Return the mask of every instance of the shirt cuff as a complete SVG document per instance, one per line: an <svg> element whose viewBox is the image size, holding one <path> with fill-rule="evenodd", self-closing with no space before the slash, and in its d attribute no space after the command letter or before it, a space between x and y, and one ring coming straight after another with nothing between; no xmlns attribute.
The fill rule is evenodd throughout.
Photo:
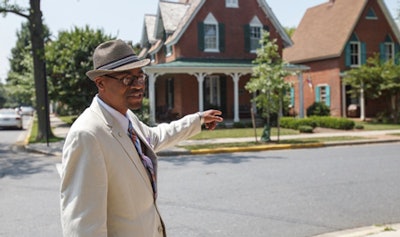
<svg viewBox="0 0 400 237"><path fill-rule="evenodd" d="M204 112L197 112L198 116L199 114L201 124L204 124Z"/></svg>

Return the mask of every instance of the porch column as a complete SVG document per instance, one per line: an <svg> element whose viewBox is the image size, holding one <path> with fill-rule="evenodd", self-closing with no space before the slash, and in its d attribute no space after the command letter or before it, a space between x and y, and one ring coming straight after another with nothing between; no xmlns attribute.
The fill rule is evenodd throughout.
<svg viewBox="0 0 400 237"><path fill-rule="evenodd" d="M234 84L234 122L238 122L240 121L239 114L239 85L238 85L240 78L241 74L239 73L232 73L231 76L233 80Z"/></svg>
<svg viewBox="0 0 400 237"><path fill-rule="evenodd" d="M365 119L365 106L364 89L364 84L362 81L361 85L360 94L360 118L363 122Z"/></svg>
<svg viewBox="0 0 400 237"><path fill-rule="evenodd" d="M149 78L149 98L150 116L150 125L154 125L156 122L156 110L155 91L155 83L157 78L157 74L153 73L149 73L151 74L148 74Z"/></svg>
<svg viewBox="0 0 400 237"><path fill-rule="evenodd" d="M199 93L198 97L199 103L199 112L204 111L204 106L203 89L203 85L204 79L206 75L205 73L196 73L193 75L195 75L198 81L198 93Z"/></svg>
<svg viewBox="0 0 400 237"><path fill-rule="evenodd" d="M342 85L342 96L341 94L342 102L342 117L346 118L347 116L347 110L346 106L347 108L346 101L346 86L343 80L343 76L341 79Z"/></svg>
<svg viewBox="0 0 400 237"><path fill-rule="evenodd" d="M303 74L300 70L300 72L298 72L299 90L299 118L304 118L304 96L303 79Z"/></svg>

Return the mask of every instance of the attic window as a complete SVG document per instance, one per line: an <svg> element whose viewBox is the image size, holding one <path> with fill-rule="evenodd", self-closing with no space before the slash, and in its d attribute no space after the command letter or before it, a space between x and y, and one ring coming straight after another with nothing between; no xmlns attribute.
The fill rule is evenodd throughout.
<svg viewBox="0 0 400 237"><path fill-rule="evenodd" d="M238 2L240 0L225 0L226 2L226 7L229 8L237 8L239 7Z"/></svg>
<svg viewBox="0 0 400 237"><path fill-rule="evenodd" d="M371 20L375 20L379 18L376 16L375 10L374 12L373 8L370 8L367 13L366 18L367 19Z"/></svg>
<svg viewBox="0 0 400 237"><path fill-rule="evenodd" d="M219 37L218 33L219 31L218 27L218 23L214 16L210 13L207 17L204 22L204 50L207 52L218 52L219 50L219 46L218 44L219 40L218 36Z"/></svg>
<svg viewBox="0 0 400 237"><path fill-rule="evenodd" d="M262 36L262 32L263 26L261 22L256 15L252 20L249 25L250 27L250 36L249 34L250 40L250 51L253 53L255 53L258 48L260 47L260 43L259 42Z"/></svg>

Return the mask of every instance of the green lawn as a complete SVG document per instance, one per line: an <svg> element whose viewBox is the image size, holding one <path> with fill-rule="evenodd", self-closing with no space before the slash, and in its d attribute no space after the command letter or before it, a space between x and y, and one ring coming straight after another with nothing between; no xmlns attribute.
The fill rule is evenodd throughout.
<svg viewBox="0 0 400 237"><path fill-rule="evenodd" d="M369 122L356 122L356 124L360 124L364 126L364 130L369 130L367 131L374 130L385 130L400 129L400 124L385 124Z"/></svg>
<svg viewBox="0 0 400 237"><path fill-rule="evenodd" d="M253 128L229 128L231 129L225 128L227 129L217 129L212 131L206 130L204 130L199 134L191 138L191 139L198 140L210 139L219 138L229 138L250 137L255 137L255 132ZM280 131L280 135L291 135L300 134L299 131L290 129L285 129L281 128ZM257 138L260 138L262 134L263 130L263 128L257 128L256 130ZM277 128L272 128L271 131L271 135L275 137L278 133Z"/></svg>

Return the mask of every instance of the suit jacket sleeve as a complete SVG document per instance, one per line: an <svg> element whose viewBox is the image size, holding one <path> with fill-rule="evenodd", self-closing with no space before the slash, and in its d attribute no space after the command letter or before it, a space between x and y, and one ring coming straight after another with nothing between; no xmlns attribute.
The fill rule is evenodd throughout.
<svg viewBox="0 0 400 237"><path fill-rule="evenodd" d="M199 114L190 114L176 121L170 123L166 123L160 124L155 127L149 127L143 124L141 126L146 131L142 131L148 142L155 152L157 152L168 147L173 146L180 142L193 136L201 132L201 122Z"/></svg>
<svg viewBox="0 0 400 237"><path fill-rule="evenodd" d="M67 138L64 146L63 157L63 172L61 178L61 218L64 236L76 236L95 237L107 236L107 174L104 159L101 151L102 149L97 142L93 134L87 132L83 132L79 131L72 131Z"/></svg>

